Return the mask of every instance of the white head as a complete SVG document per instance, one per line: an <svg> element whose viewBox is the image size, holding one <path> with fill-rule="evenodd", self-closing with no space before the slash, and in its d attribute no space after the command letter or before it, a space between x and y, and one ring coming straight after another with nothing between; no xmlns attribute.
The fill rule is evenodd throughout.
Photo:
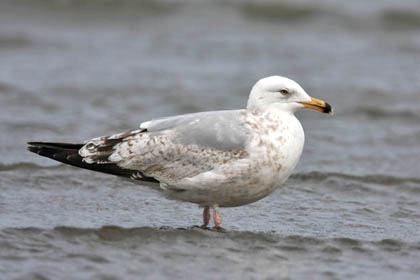
<svg viewBox="0 0 420 280"><path fill-rule="evenodd" d="M291 79L279 76L271 76L259 80L252 88L248 102L247 108L255 110L263 110L274 107L284 111L293 113L299 109L305 107L317 110L326 113L332 113L332 109L329 104L321 100L310 97L301 86Z"/></svg>

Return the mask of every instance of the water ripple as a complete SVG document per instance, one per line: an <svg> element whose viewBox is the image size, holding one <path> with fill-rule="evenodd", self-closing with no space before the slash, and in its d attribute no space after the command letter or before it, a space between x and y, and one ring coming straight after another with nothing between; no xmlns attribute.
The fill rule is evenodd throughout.
<svg viewBox="0 0 420 280"><path fill-rule="evenodd" d="M369 183L385 185L395 185L403 183L409 183L420 184L420 178L408 177L398 177L386 175L379 174L373 175L365 175L359 176L355 175L336 172L324 172L312 171L314 172L302 173L296 174L292 176L293 179L301 181L305 181L309 180L316 181L324 181L332 177L336 177L347 180L352 181L356 181L364 183Z"/></svg>
<svg viewBox="0 0 420 280"><path fill-rule="evenodd" d="M216 242L226 243L227 239L235 243L247 244L248 249L253 251L257 248L263 249L268 246L277 248L286 251L305 251L317 247L329 253L337 253L344 248L354 248L375 247L382 250L400 250L407 248L416 250L420 249L420 242L410 242L394 239L370 240L361 240L347 237L325 238L309 236L293 235L283 235L271 232L229 231L220 232L211 229L207 230L195 227L187 228L176 228L166 227L162 228L148 227L141 227L127 228L111 225L98 228L84 228L61 226L50 229L39 228L35 227L21 228L5 228L0 231L0 236L3 240L3 245L7 245L7 240L13 240L13 244L17 244L15 240L24 238L28 241L44 243L53 243L57 240L77 241L85 243L96 242L102 243L126 241L132 241L137 244L155 242L173 242L181 240L191 243L197 244L201 244L203 240L219 240ZM14 246L4 247L10 249L15 248ZM77 257L75 254L71 257Z"/></svg>

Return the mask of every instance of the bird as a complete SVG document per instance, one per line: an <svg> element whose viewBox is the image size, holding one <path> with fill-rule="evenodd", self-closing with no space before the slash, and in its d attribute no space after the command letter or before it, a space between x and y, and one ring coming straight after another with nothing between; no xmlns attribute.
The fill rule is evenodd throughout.
<svg viewBox="0 0 420 280"><path fill-rule="evenodd" d="M48 158L77 167L119 176L140 184L157 190L167 199L198 204L203 210L203 228L208 228L212 215L215 228L221 228L222 222L219 207L236 207L252 203L269 195L287 180L298 163L304 147L304 131L300 122L294 113L303 107L332 115L333 109L327 102L312 97L296 82L283 76L269 76L256 82L250 92L246 108L234 110L210 111L186 114L155 119L141 123L138 129L112 135L93 138L81 143L41 142L28 142L28 150Z"/></svg>

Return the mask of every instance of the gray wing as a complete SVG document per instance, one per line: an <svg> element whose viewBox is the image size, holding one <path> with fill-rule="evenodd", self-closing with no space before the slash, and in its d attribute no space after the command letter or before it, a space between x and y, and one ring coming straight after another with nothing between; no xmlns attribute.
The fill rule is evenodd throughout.
<svg viewBox="0 0 420 280"><path fill-rule="evenodd" d="M176 135L175 142L182 144L190 144L224 150L243 149L250 133L249 129L243 125L242 118L245 110L228 110L226 111L217 111L203 112L170 117L150 121L141 124L139 128L146 129L151 133L156 133L168 131L173 131Z"/></svg>
<svg viewBox="0 0 420 280"><path fill-rule="evenodd" d="M100 137L88 141L79 153L87 163L116 164L120 167L140 171L133 179L142 180L141 176L145 175L167 184L175 185L180 180L208 171L246 156L245 148L251 132L243 121L245 110L236 110L234 111L219 111L198 113L164 118L142 123L139 130L106 137Z"/></svg>

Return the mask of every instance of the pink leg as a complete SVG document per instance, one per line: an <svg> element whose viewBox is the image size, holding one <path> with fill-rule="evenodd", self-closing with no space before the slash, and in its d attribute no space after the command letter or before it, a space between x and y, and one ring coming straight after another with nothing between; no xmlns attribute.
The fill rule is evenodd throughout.
<svg viewBox="0 0 420 280"><path fill-rule="evenodd" d="M213 217L215 226L217 228L221 227L222 222L222 218L219 213L218 208L219 207L214 207Z"/></svg>
<svg viewBox="0 0 420 280"><path fill-rule="evenodd" d="M203 226L207 227L210 221L211 216L210 213L210 207L206 206L208 207L204 207L203 214Z"/></svg>

